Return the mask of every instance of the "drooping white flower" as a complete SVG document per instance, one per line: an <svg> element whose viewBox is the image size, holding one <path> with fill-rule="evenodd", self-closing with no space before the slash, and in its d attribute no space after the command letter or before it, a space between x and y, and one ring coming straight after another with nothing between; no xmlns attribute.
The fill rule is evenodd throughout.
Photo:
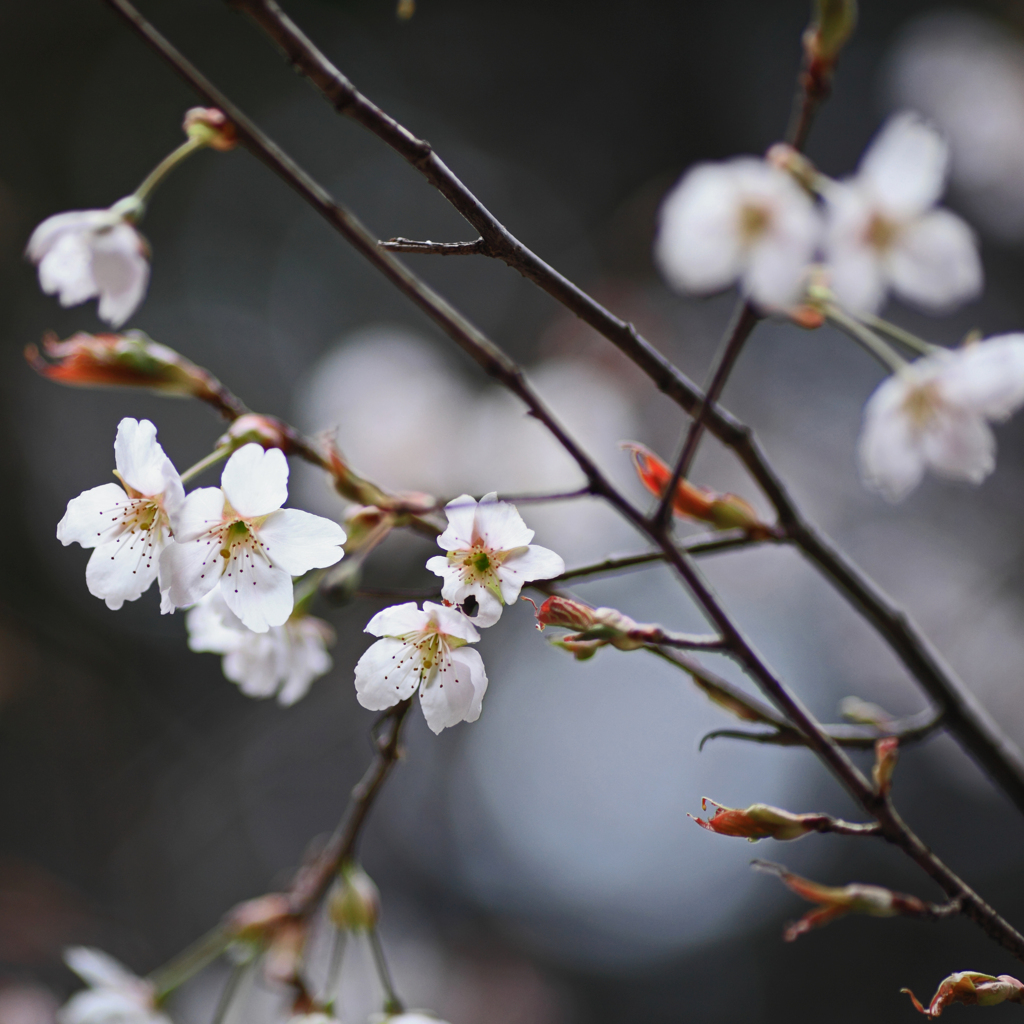
<svg viewBox="0 0 1024 1024"><path fill-rule="evenodd" d="M982 286L982 270L974 234L964 221L947 210L934 208L945 188L949 155L944 138L915 114L903 113L890 119L866 152L854 178L830 186L826 193L828 212L825 246L830 269L831 287L841 305L855 311L874 312L881 306L890 287L901 297L934 312L949 309L980 294Z"/></svg>
<svg viewBox="0 0 1024 1024"><path fill-rule="evenodd" d="M979 483L994 469L995 439L987 422L1005 420L1024 403L1024 333L994 337L953 351L941 351L915 361L880 385L866 405L858 452L864 484L894 502L902 499L918 484L927 468L945 477Z"/></svg>
<svg viewBox="0 0 1024 1024"><path fill-rule="evenodd" d="M163 612L172 610L166 599L166 583L160 568L161 554L171 542L171 521L180 509L185 498L184 489L177 471L156 440L157 429L150 421L125 418L119 423L114 446L117 471L121 484L107 483L91 489L69 502L66 513L57 527L57 537L65 546L75 541L85 548L95 548L86 568L86 581L90 593L105 600L108 607L117 611L124 602L138 599L159 575Z"/></svg>
<svg viewBox="0 0 1024 1024"><path fill-rule="evenodd" d="M139 203L132 196L109 209L74 211L58 214L43 221L32 233L25 254L38 268L40 286L46 294L58 294L61 304L66 307L77 305L95 297L99 298L98 316L115 327L120 326L136 309L145 295L149 277L149 247L130 219L138 213Z"/></svg>
<svg viewBox="0 0 1024 1024"><path fill-rule="evenodd" d="M337 523L300 510L281 508L287 498L288 465L283 452L251 443L234 452L223 470L220 488L199 488L188 495L173 522L176 543L164 549L160 570L167 583L170 602L177 608L194 605L219 585L226 604L247 628L260 634L287 621L294 607L292 578L313 569L331 566L342 558L345 533Z"/></svg>
<svg viewBox="0 0 1024 1024"><path fill-rule="evenodd" d="M427 561L426 567L444 580L442 595L445 601L461 606L471 595L476 598L477 609L469 618L476 625L483 628L492 625L500 618L503 606L516 601L525 582L559 576L565 568L562 558L549 549L530 543L534 536L514 506L498 499L495 491L484 496L479 503L468 495L462 495L447 504L448 527L438 538L438 545L448 552L447 556L434 556Z"/></svg>
<svg viewBox="0 0 1024 1024"><path fill-rule="evenodd" d="M226 604L221 588L212 591L187 613L186 623L191 651L223 654L222 666L225 677L238 685L243 693L252 698L266 698L275 695L282 706L290 706L306 695L313 681L331 669L332 661L326 649L334 640L334 634L327 622L311 616L293 614L283 625L271 627L266 633L256 633L246 627Z"/></svg>
<svg viewBox="0 0 1024 1024"><path fill-rule="evenodd" d="M461 721L477 721L488 682L480 653L464 645L479 641L479 633L460 611L425 601L421 611L413 601L384 609L371 618L364 631L381 638L362 655L354 669L358 703L369 710L384 710L412 696L419 688L421 705L428 725L435 734Z"/></svg>
<svg viewBox="0 0 1024 1024"><path fill-rule="evenodd" d="M787 307L799 300L807 268L815 253L821 232L820 219L811 199L786 171L757 158L741 157L723 163L702 163L688 172L666 198L661 207L655 251L656 262L670 284L687 292L710 293L740 281L743 292L764 307Z"/></svg>
<svg viewBox="0 0 1024 1024"><path fill-rule="evenodd" d="M65 951L64 958L68 966L89 984L90 988L74 994L57 1013L58 1024L171 1024L169 1018L158 1010L155 1003L155 993L151 983L134 975L115 959L97 948L71 947Z"/></svg>

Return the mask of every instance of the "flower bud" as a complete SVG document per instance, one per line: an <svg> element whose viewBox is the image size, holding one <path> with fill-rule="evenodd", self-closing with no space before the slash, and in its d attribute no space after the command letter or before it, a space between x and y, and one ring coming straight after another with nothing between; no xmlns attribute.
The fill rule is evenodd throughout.
<svg viewBox="0 0 1024 1024"><path fill-rule="evenodd" d="M47 334L42 340L42 352L32 343L25 348L26 359L36 372L54 381L74 386L116 386L139 387L177 396L191 396L209 400L220 386L214 377L173 350L154 341L142 332L132 331L126 333L93 335L81 332L62 342L55 334Z"/></svg>
<svg viewBox="0 0 1024 1024"><path fill-rule="evenodd" d="M805 49L809 59L830 66L835 63L842 48L848 40L857 25L858 9L856 0L815 0L815 8L813 20L805 35L804 41Z"/></svg>
<svg viewBox="0 0 1024 1024"><path fill-rule="evenodd" d="M247 443L253 442L259 444L265 449L277 448L288 454L294 450L294 441L291 433L284 423L277 418L261 414L247 413L234 420L228 430L217 442L215 448L229 445L233 448L238 448Z"/></svg>
<svg viewBox="0 0 1024 1024"><path fill-rule="evenodd" d="M816 830L813 823L821 820L822 815L806 814L796 814L764 804L754 804L743 810L725 807L707 798L702 798L702 810L706 810L707 804L711 803L716 809L714 816L706 821L688 814L701 827L722 835L747 838L751 843L766 838L781 840L796 839Z"/></svg>
<svg viewBox="0 0 1024 1024"><path fill-rule="evenodd" d="M186 112L182 126L185 133L190 139L195 139L216 150L225 151L233 149L237 144L237 131L235 126L222 111L216 108L194 107Z"/></svg>
<svg viewBox="0 0 1024 1024"><path fill-rule="evenodd" d="M327 909L332 922L340 929L352 931L366 931L374 928L378 922L380 911L380 900L379 891L372 880L359 865L353 862L347 862L341 868L327 898Z"/></svg>
<svg viewBox="0 0 1024 1024"><path fill-rule="evenodd" d="M552 595L546 599L536 613L538 629L542 630L546 627L551 626L583 631L596 624L595 609L579 601L559 595Z"/></svg>
<svg viewBox="0 0 1024 1024"><path fill-rule="evenodd" d="M873 767L872 775L877 792L885 797L890 792L893 774L898 757L899 740L895 737L887 737L876 741L875 745L876 761Z"/></svg>
<svg viewBox="0 0 1024 1024"><path fill-rule="evenodd" d="M265 978L271 983L294 984L299 981L299 973L308 932L308 927L305 921L295 918L291 918L283 923L274 933L263 958L263 970Z"/></svg>
<svg viewBox="0 0 1024 1024"><path fill-rule="evenodd" d="M583 661L588 660L594 656L600 648L606 645L605 641L596 640L580 641L567 638L551 640L552 645L567 651L572 654L577 661Z"/></svg>
<svg viewBox="0 0 1024 1024"><path fill-rule="evenodd" d="M284 924L291 916L291 908L288 898L282 894L274 893L243 902L230 911L225 920L225 925L230 934L235 938L247 941L258 941L264 939Z"/></svg>
<svg viewBox="0 0 1024 1024"><path fill-rule="evenodd" d="M927 1009L919 1001L909 988L902 988L901 992L909 995L915 1008L922 1014L937 1018L948 1005L958 1002L967 1005L989 1006L1008 1001L1024 1004L1024 983L1009 975L993 976L977 972L965 971L952 974L941 982Z"/></svg>
<svg viewBox="0 0 1024 1024"><path fill-rule="evenodd" d="M842 716L849 721L861 724L870 725L880 730L886 730L892 726L893 718L887 711L875 703L869 702L857 697L851 696L841 699L839 706L839 711Z"/></svg>

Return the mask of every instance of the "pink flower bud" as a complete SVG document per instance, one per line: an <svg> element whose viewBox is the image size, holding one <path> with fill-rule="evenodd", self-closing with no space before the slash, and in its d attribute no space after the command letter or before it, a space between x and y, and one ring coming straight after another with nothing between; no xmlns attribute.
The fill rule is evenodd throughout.
<svg viewBox="0 0 1024 1024"><path fill-rule="evenodd" d="M922 1014L932 1017L938 1017L946 1007L955 1002L971 1005L989 1006L998 1004L1006 1001L1024 1003L1024 983L1009 975L993 976L977 972L965 971L952 974L943 980L927 1008L923 1007L909 987L900 990L909 995L915 1008Z"/></svg>
<svg viewBox="0 0 1024 1024"><path fill-rule="evenodd" d="M754 804L743 810L725 807L707 798L702 798L702 810L706 810L707 804L711 803L716 809L714 816L705 821L688 814L701 827L722 835L747 838L751 843L767 837L778 840L789 840L796 839L816 830L814 823L822 820L822 816L814 814L796 814L764 804Z"/></svg>
<svg viewBox="0 0 1024 1024"><path fill-rule="evenodd" d="M875 741L876 762L873 768L872 775L876 789L880 795L887 795L891 789L892 779L899 752L899 741L897 737L888 737Z"/></svg>
<svg viewBox="0 0 1024 1024"><path fill-rule="evenodd" d="M229 444L236 448L251 442L258 443L265 449L277 448L289 455L294 449L294 438L290 429L277 418L261 414L247 413L234 420L228 430L217 442L217 448Z"/></svg>
<svg viewBox="0 0 1024 1024"><path fill-rule="evenodd" d="M194 107L186 112L183 123L183 130L189 138L197 139L214 150L225 151L233 149L237 144L237 132L235 126L222 111L216 108L208 108Z"/></svg>

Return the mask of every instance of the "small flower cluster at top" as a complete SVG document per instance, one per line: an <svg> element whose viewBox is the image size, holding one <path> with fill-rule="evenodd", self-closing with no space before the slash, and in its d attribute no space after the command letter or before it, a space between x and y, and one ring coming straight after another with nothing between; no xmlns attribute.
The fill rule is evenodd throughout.
<svg viewBox="0 0 1024 1024"><path fill-rule="evenodd" d="M766 159L743 157L724 162L699 164L684 176L663 202L654 257L669 284L687 292L710 293L737 283L748 299L765 312L785 312L801 323L807 313L812 327L828 319L861 333L894 373L867 402L859 448L860 473L866 486L897 502L916 487L928 469L948 478L980 483L994 468L995 441L988 422L1005 420L1024 403L1024 333L969 342L954 350L940 348L900 331L897 340L910 341L923 356L909 363L872 333L886 329L874 316L890 291L930 312L945 312L981 294L983 277L975 234L960 217L936 206L945 187L950 154L945 139L916 115L902 112L888 121L866 152L854 177L840 182L826 177L789 146L774 146Z"/></svg>
<svg viewBox="0 0 1024 1024"><path fill-rule="evenodd" d="M114 446L117 482L100 485L71 500L56 530L60 542L94 549L85 571L88 590L114 610L138 598L158 580L163 614L187 607L192 649L224 654L225 674L252 696L268 696L277 691L280 703L291 704L305 693L313 679L331 666L324 646L331 636L328 625L306 616L294 601L293 578L341 560L346 534L335 522L300 510L282 507L287 499L288 463L281 450L249 442L232 453L223 470L220 487L201 487L186 495L181 476L158 443L156 427L149 421L124 418L119 425Z"/></svg>
<svg viewBox="0 0 1024 1024"><path fill-rule="evenodd" d="M565 568L562 558L550 550L531 543L535 532L527 527L515 507L490 492L478 502L466 494L446 504L448 527L438 538L438 544L447 554L430 557L425 566L443 579L442 604L409 602L384 609L371 618L364 631L381 638L364 653L355 667L355 682L359 704L371 710L385 710L418 693L427 724L435 734L461 721L474 721L479 717L488 680L479 652L466 646L480 640L478 629L496 624L506 604L517 600L524 583L559 576Z"/></svg>

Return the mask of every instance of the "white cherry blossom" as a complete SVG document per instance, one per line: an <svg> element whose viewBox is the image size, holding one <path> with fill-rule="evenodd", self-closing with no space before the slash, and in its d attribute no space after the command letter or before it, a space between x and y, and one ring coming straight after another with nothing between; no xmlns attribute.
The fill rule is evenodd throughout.
<svg viewBox="0 0 1024 1024"><path fill-rule="evenodd" d="M484 496L479 503L468 495L462 495L447 504L448 527L438 538L438 545L448 552L447 556L434 556L427 561L426 568L445 579L441 595L446 602L461 606L470 596L475 597L478 608L469 618L478 627L487 627L498 621L504 605L516 601L524 583L558 576L566 569L562 558L549 549L531 543L535 532L528 528L515 507L507 502L497 500L496 491Z"/></svg>
<svg viewBox="0 0 1024 1024"><path fill-rule="evenodd" d="M154 990L151 983L134 975L112 957L100 950L86 947L70 947L65 951L64 958L67 965L91 986L73 995L57 1014L58 1024L171 1024L170 1019L156 1008Z"/></svg>
<svg viewBox="0 0 1024 1024"><path fill-rule="evenodd" d="M362 655L354 669L358 703L369 710L384 710L410 697L419 689L421 705L429 728L436 734L461 721L477 721L481 712L487 679L482 659L476 650L464 646L479 641L479 633L459 610L427 602L419 610L414 601L384 609L371 618L364 631L381 638Z"/></svg>
<svg viewBox="0 0 1024 1024"><path fill-rule="evenodd" d="M160 567L161 554L171 542L171 521L181 508L185 495L179 475L156 439L157 431L151 421L126 418L119 423L114 446L117 471L121 484L109 483L90 489L71 501L57 528L57 538L65 545L75 542L86 548L95 548L86 568L86 581L90 593L104 600L109 608L117 611L125 601L137 600L159 575L163 612L172 610L164 593L166 586Z"/></svg>
<svg viewBox="0 0 1024 1024"><path fill-rule="evenodd" d="M225 677L236 684L245 695L254 698L276 697L281 706L290 706L306 695L313 681L331 669L332 661L325 648L334 641L333 629L325 622L315 617L294 613L283 625L272 627L265 633L256 633L246 627L226 604L221 589L212 591L187 613L186 623L191 651L223 654L222 667Z"/></svg>
<svg viewBox="0 0 1024 1024"><path fill-rule="evenodd" d="M900 501L918 484L927 468L947 478L979 483L994 469L995 440L988 421L1003 421L1024 403L1024 333L994 337L953 351L941 351L917 360L881 384L866 404L858 452L864 484L892 501Z"/></svg>
<svg viewBox="0 0 1024 1024"><path fill-rule="evenodd" d="M95 297L99 298L98 316L115 327L120 326L136 309L145 295L149 277L149 247L132 222L140 207L139 201L129 197L109 209L64 212L46 219L33 231L25 254L38 268L40 286L46 294L57 294L63 307L74 306Z"/></svg>
<svg viewBox="0 0 1024 1024"><path fill-rule="evenodd" d="M890 287L901 297L930 311L944 311L979 295L982 287L982 270L974 234L963 220L947 210L934 208L945 188L949 155L945 139L916 115L904 112L888 122L865 153L855 178L831 185L825 192L828 210L825 248L830 270L831 287L840 304L854 311L875 312L882 304Z"/></svg>
<svg viewBox="0 0 1024 1024"><path fill-rule="evenodd" d="M742 290L763 307L786 307L799 300L808 266L814 256L821 232L820 218L811 199L786 171L754 157L740 157L727 162L699 164L687 173L665 199L661 207L655 251L656 262L670 284L687 292L710 293L740 281Z"/></svg>
<svg viewBox="0 0 1024 1024"><path fill-rule="evenodd" d="M331 566L342 558L345 533L336 522L299 510L282 508L288 493L288 465L283 452L251 443L240 448L229 459L223 471L220 488L199 488L188 495L173 522L176 543L164 549L160 572L167 583L170 602L178 608L194 605L218 585L227 605L246 627L260 634L287 622L294 605L292 578L313 569Z"/></svg>

